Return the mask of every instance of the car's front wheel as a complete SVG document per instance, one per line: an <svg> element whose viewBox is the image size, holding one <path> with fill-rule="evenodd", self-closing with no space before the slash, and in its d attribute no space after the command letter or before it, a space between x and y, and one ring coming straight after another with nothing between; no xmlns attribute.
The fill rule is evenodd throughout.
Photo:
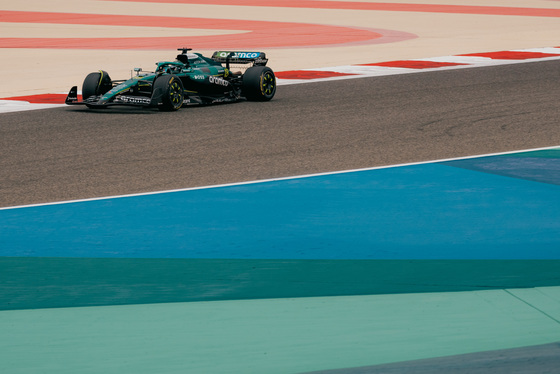
<svg viewBox="0 0 560 374"><path fill-rule="evenodd" d="M112 87L112 82L110 77L106 71L101 70L99 71L88 74L84 80L82 87L82 98L85 102L85 100L92 96L97 96L102 95L109 91Z"/></svg>
<svg viewBox="0 0 560 374"><path fill-rule="evenodd" d="M152 99L156 98L158 102L158 108L163 111L175 111L182 107L184 99L184 88L181 79L175 75L163 75L165 76L160 76L155 79L153 87Z"/></svg>
<svg viewBox="0 0 560 374"><path fill-rule="evenodd" d="M257 101L266 101L270 100L274 97L276 90L276 82L274 73L269 67L263 66L255 66L247 69L243 76L243 94L248 100Z"/></svg>

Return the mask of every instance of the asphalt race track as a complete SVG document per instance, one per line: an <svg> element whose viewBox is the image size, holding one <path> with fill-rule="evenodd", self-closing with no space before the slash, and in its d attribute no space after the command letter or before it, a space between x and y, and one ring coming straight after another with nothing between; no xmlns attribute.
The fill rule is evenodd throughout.
<svg viewBox="0 0 560 374"><path fill-rule="evenodd" d="M4 207L211 185L468 156L552 146L556 146L559 135L560 61L549 61L479 68L280 86L273 101L264 103L245 102L218 106L184 108L177 112L169 113L133 108L113 108L95 111L79 107L2 114L0 173L0 206Z"/></svg>

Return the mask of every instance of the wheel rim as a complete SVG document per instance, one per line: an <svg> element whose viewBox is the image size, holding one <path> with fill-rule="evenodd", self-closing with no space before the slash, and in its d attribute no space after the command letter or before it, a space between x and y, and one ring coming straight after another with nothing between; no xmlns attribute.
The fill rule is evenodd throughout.
<svg viewBox="0 0 560 374"><path fill-rule="evenodd" d="M274 91L275 87L275 80L273 74L269 72L267 72L263 75L261 83L261 90L263 94L263 95L268 96L272 95Z"/></svg>
<svg viewBox="0 0 560 374"><path fill-rule="evenodd" d="M177 80L173 80L170 84L169 89L169 96L171 104L176 108L181 106L183 102L183 91L178 81Z"/></svg>

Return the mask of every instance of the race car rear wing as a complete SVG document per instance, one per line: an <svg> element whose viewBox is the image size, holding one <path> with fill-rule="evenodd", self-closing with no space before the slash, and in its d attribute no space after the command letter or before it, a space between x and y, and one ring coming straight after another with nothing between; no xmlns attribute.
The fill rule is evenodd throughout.
<svg viewBox="0 0 560 374"><path fill-rule="evenodd" d="M253 52L231 51L215 51L212 56L212 60L221 63L226 63L227 67L228 67L230 63L237 64L247 64L251 63L254 65L265 66L268 61L264 52Z"/></svg>

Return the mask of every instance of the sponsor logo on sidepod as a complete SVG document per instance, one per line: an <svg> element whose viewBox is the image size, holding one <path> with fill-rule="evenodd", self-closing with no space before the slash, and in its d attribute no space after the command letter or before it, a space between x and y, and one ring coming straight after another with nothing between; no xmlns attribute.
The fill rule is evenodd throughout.
<svg viewBox="0 0 560 374"><path fill-rule="evenodd" d="M229 82L219 77L209 76L209 81L212 85L213 84L224 86L229 86Z"/></svg>

